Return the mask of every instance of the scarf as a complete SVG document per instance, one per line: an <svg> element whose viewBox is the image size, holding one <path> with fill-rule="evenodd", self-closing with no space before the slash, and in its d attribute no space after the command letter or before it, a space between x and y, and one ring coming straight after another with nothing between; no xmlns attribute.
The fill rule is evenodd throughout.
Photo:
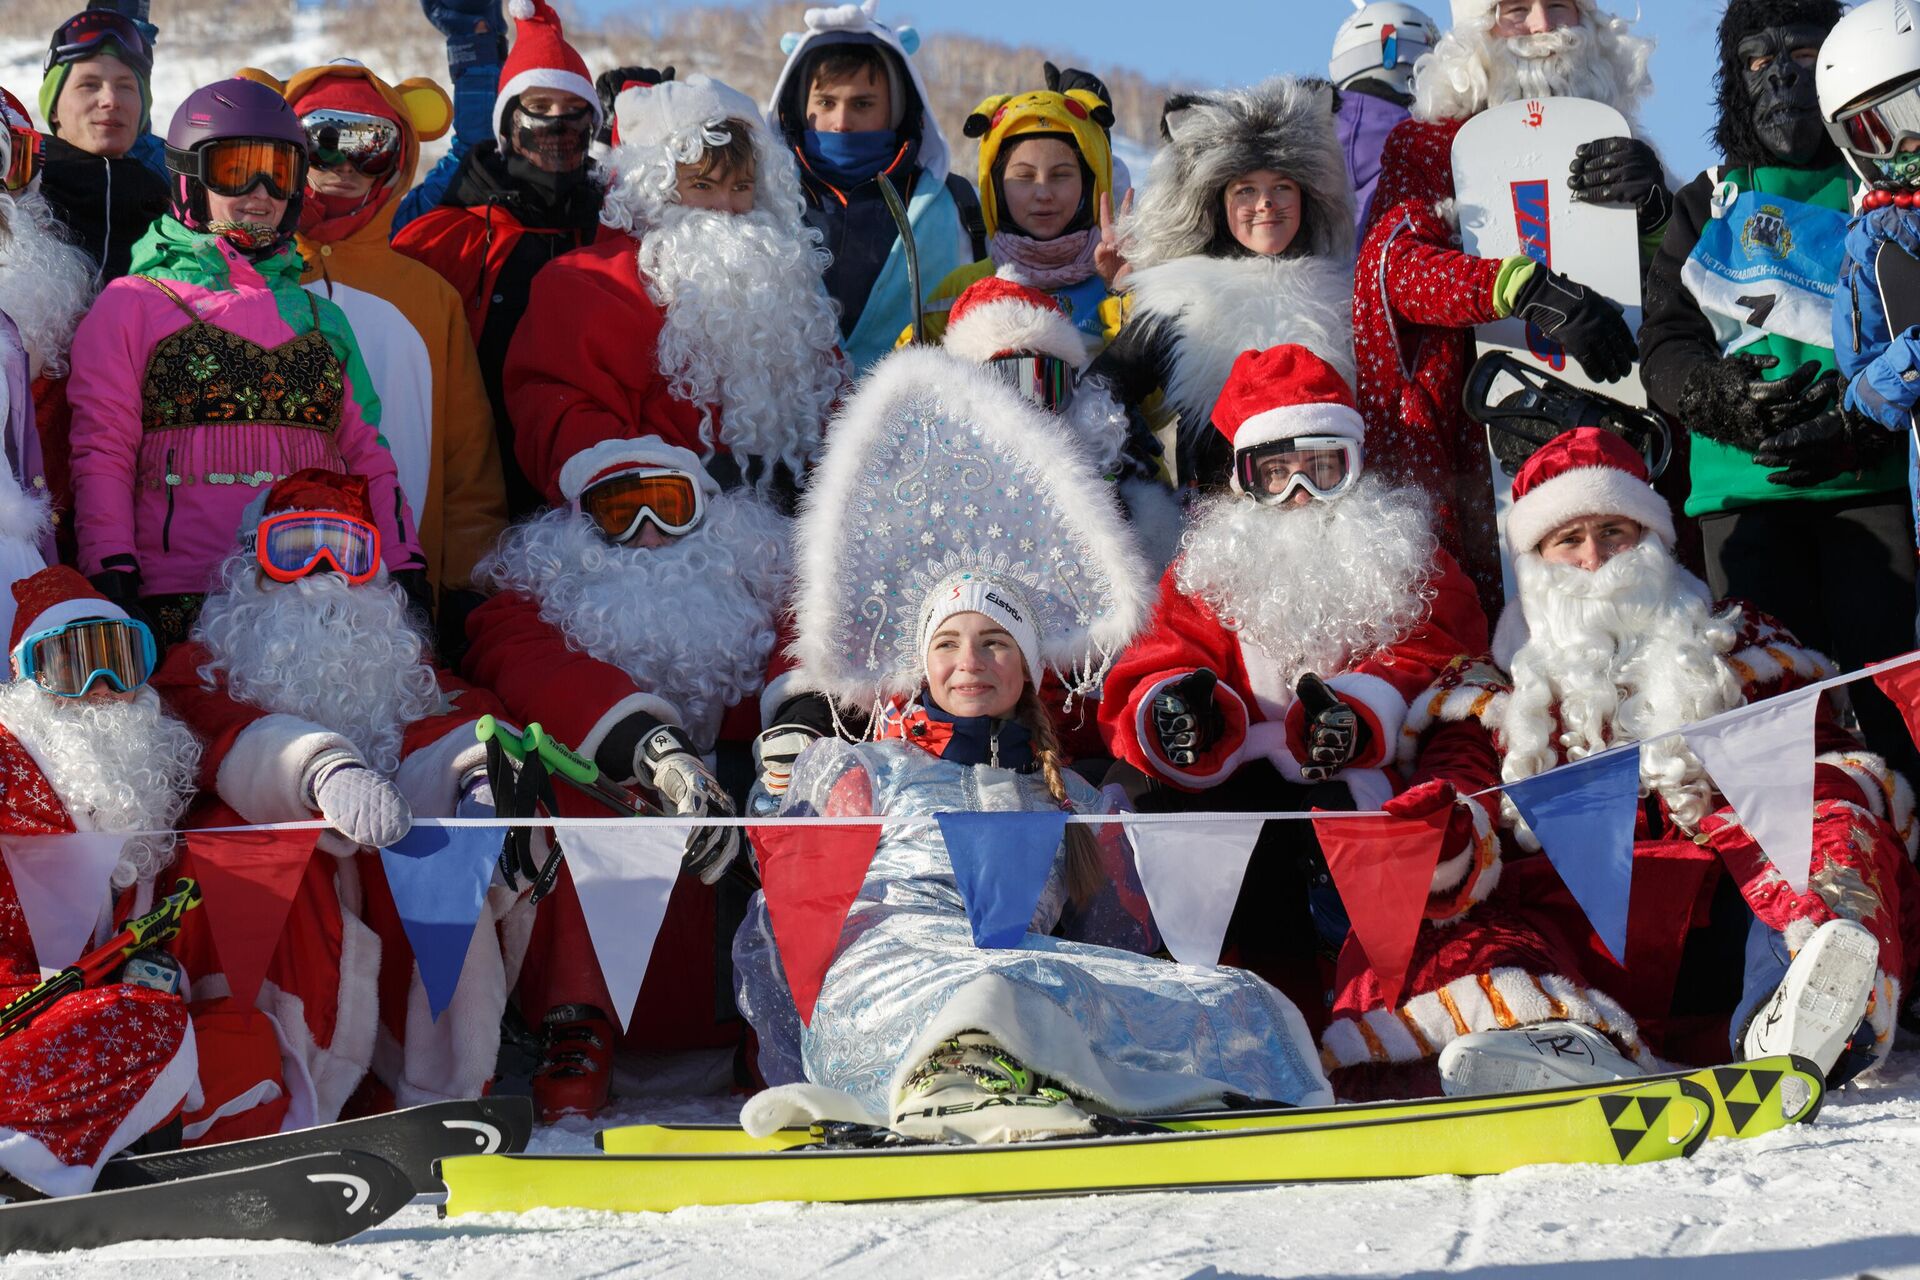
<svg viewBox="0 0 1920 1280"><path fill-rule="evenodd" d="M1051 240L1043 241L1005 230L997 231L990 242L989 254L1000 275L1046 292L1083 282L1095 274L1095 252L1101 238L1098 227L1075 232L1067 232Z"/></svg>

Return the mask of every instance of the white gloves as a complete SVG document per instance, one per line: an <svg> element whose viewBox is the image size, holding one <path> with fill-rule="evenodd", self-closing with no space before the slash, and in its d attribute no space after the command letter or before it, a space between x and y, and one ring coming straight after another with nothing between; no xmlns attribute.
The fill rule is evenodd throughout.
<svg viewBox="0 0 1920 1280"><path fill-rule="evenodd" d="M794 763L802 752L822 735L810 727L796 724L780 724L767 729L754 739L752 750L758 776L750 797L749 810L756 815L770 814L777 811L791 784Z"/></svg>
<svg viewBox="0 0 1920 1280"><path fill-rule="evenodd" d="M733 802L679 729L663 724L649 732L635 752L634 775L655 789L676 816L734 816ZM690 833L684 866L707 884L716 883L743 849L743 832L737 827L699 827Z"/></svg>
<svg viewBox="0 0 1920 1280"><path fill-rule="evenodd" d="M410 806L393 784L345 751L328 752L310 767L308 788L312 805L334 829L320 843L332 853L344 857L363 847L388 847L409 833L412 820Z"/></svg>

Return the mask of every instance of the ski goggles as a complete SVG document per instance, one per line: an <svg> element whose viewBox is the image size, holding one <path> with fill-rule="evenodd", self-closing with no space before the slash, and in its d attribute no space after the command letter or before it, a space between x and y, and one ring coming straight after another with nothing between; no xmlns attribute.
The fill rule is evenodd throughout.
<svg viewBox="0 0 1920 1280"><path fill-rule="evenodd" d="M394 121L378 115L322 108L301 116L301 124L307 135L311 162L318 166L331 169L346 165L369 177L380 178L392 173L399 163L402 146L401 129Z"/></svg>
<svg viewBox="0 0 1920 1280"><path fill-rule="evenodd" d="M642 521L651 521L661 533L671 536L683 535L698 526L704 514L704 498L696 478L684 472L663 468L649 468L614 475L583 490L574 504L612 543L625 543L638 532Z"/></svg>
<svg viewBox="0 0 1920 1280"><path fill-rule="evenodd" d="M1920 138L1920 78L1903 83L1889 90L1875 100L1843 110L1836 118L1827 122L1827 128L1837 145L1865 159L1888 160L1899 154L1901 142L1910 138Z"/></svg>
<svg viewBox="0 0 1920 1280"><path fill-rule="evenodd" d="M1303 490L1315 498L1328 499L1346 492L1358 479L1361 469L1361 448L1359 442L1348 438L1329 436L1303 436L1278 440L1238 450L1235 456L1236 479L1241 490L1265 506L1286 503Z"/></svg>
<svg viewBox="0 0 1920 1280"><path fill-rule="evenodd" d="M5 191L14 192L24 190L38 173L44 155L44 139L38 131L28 127L10 125L6 127L7 159L3 181Z"/></svg>
<svg viewBox="0 0 1920 1280"><path fill-rule="evenodd" d="M12 657L19 679L31 681L50 694L74 699L83 696L101 679L117 692L128 693L148 681L157 663L157 648L149 627L138 621L122 618L75 621L24 637Z"/></svg>
<svg viewBox="0 0 1920 1280"><path fill-rule="evenodd" d="M987 365L988 369L1026 398L1048 410L1057 412L1065 408L1071 400L1075 381L1075 369L1064 360L1053 356L1016 355L992 358Z"/></svg>
<svg viewBox="0 0 1920 1280"><path fill-rule="evenodd" d="M325 565L356 586L373 579L380 565L380 537L377 527L361 519L337 513L285 512L263 520L256 531L256 557L262 571L272 580L285 583L299 580Z"/></svg>
<svg viewBox="0 0 1920 1280"><path fill-rule="evenodd" d="M43 66L43 74L57 66L79 61L103 52L114 52L144 75L150 74L153 62L153 49L147 34L135 20L113 10L86 9L66 21L54 33Z"/></svg>
<svg viewBox="0 0 1920 1280"><path fill-rule="evenodd" d="M278 200L290 200L304 182L307 159L304 149L284 140L247 138L217 140L196 151L199 179L210 192L227 197L239 197L263 185L271 197Z"/></svg>

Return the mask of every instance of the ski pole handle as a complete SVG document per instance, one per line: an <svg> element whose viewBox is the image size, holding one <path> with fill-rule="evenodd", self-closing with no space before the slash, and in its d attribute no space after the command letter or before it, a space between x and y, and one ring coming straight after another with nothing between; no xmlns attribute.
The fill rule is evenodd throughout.
<svg viewBox="0 0 1920 1280"><path fill-rule="evenodd" d="M529 750L528 745L512 726L489 714L481 717L475 724L476 739L482 743L497 742L503 751L518 763L524 763Z"/></svg>
<svg viewBox="0 0 1920 1280"><path fill-rule="evenodd" d="M538 753L551 772L570 782L589 787L600 780L600 771L596 763L581 756L563 743L550 736L538 722L527 725L524 740L527 749Z"/></svg>

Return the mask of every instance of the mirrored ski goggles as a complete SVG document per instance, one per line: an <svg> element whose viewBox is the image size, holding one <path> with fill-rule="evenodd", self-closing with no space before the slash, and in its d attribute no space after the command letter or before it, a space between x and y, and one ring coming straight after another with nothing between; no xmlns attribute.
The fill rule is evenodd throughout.
<svg viewBox="0 0 1920 1280"><path fill-rule="evenodd" d="M301 124L307 135L311 160L314 165L330 169L346 165L369 177L384 177L396 168L400 158L402 139L400 127L393 121L378 115L320 108L301 117Z"/></svg>
<svg viewBox="0 0 1920 1280"><path fill-rule="evenodd" d="M1316 498L1325 499L1341 495L1357 481L1361 468L1361 446L1350 438L1327 436L1305 436L1278 440L1237 451L1235 459L1236 474L1240 489L1265 506L1285 503L1302 490Z"/></svg>
<svg viewBox="0 0 1920 1280"><path fill-rule="evenodd" d="M25 189L37 174L43 157L44 139L38 131L31 128L9 125L6 130L8 147L6 167L3 182L7 192L17 192Z"/></svg>
<svg viewBox="0 0 1920 1280"><path fill-rule="evenodd" d="M70 18L54 32L43 66L43 74L56 66L78 61L103 51L103 46L114 45L124 60L144 74L151 74L153 51L146 33L134 19L112 10L89 8Z"/></svg>
<svg viewBox="0 0 1920 1280"><path fill-rule="evenodd" d="M1920 138L1920 80L1913 80L1892 89L1875 101L1843 110L1836 119L1827 122L1827 128L1837 145L1866 159L1889 160L1899 153L1901 142L1909 138Z"/></svg>
<svg viewBox="0 0 1920 1280"><path fill-rule="evenodd" d="M1060 411L1071 401L1075 379L1075 369L1064 360L1053 356L1015 355L996 357L990 360L987 367L1026 398L1051 411Z"/></svg>
<svg viewBox="0 0 1920 1280"><path fill-rule="evenodd" d="M304 149L284 140L254 139L222 139L206 145L198 153L200 179L209 191L226 197L239 197L263 185L272 198L285 201L298 191L304 179L307 159Z"/></svg>
<svg viewBox="0 0 1920 1280"><path fill-rule="evenodd" d="M262 520L256 534L256 557L263 572L277 582L290 582L306 577L324 564L356 586L373 579L380 565L380 537L377 527L361 519L337 513L285 512Z"/></svg>
<svg viewBox="0 0 1920 1280"><path fill-rule="evenodd" d="M697 527L704 515L704 498L698 481L687 473L665 468L649 468L615 475L586 488L575 501L575 509L586 515L611 542L623 544L638 533L642 521L651 521L661 533L677 537Z"/></svg>
<svg viewBox="0 0 1920 1280"><path fill-rule="evenodd" d="M62 697L82 697L101 679L117 692L128 693L149 680L157 661L156 644L149 628L137 620L114 618L77 621L26 636L12 655L19 678L33 682L47 692Z"/></svg>

